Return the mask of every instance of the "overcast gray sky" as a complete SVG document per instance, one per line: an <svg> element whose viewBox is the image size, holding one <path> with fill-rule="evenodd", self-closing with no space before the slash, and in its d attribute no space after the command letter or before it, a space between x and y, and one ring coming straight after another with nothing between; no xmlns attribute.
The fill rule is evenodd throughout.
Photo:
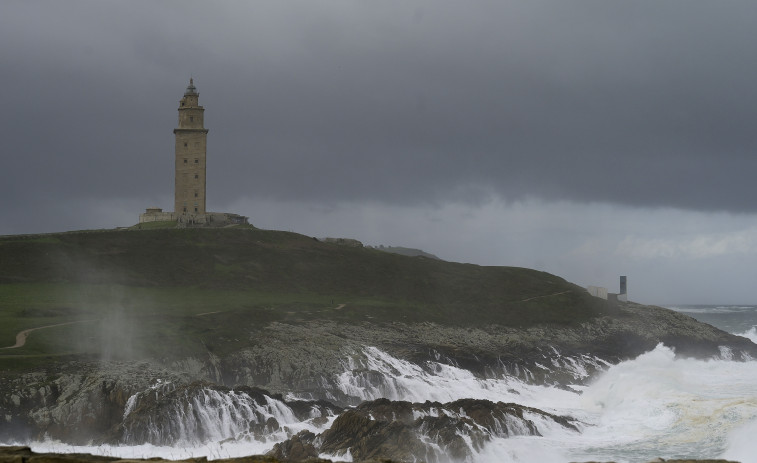
<svg viewBox="0 0 757 463"><path fill-rule="evenodd" d="M757 52L757 3L750 1L441 1L122 1L3 1L0 5L0 52L2 181L0 185L0 235L132 225L146 206L173 207L173 137L178 103L191 75L200 93L208 134L208 208L247 214L255 226L296 231L315 236L346 236L377 244L419 247L447 259L489 265L520 265L550 271L576 283L617 288L617 275L628 274L631 299L652 303L757 303L757 207L753 177L757 169Z"/></svg>

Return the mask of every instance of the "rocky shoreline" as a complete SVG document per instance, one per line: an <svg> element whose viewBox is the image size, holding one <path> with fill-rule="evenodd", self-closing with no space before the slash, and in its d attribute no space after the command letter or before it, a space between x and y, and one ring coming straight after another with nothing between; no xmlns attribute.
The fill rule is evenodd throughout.
<svg viewBox="0 0 757 463"><path fill-rule="evenodd" d="M616 313L574 326L539 326L521 329L507 327L463 328L428 323L348 324L325 321L294 323L273 322L250 335L248 347L221 357L210 352L203 358L132 361L75 361L21 374L0 374L0 442L30 442L49 438L72 444L175 445L187 440L266 439L268 434L279 436L270 456L283 460L298 460L349 453L357 462L384 457L406 462L424 455L427 461L440 461L445 454L463 460L490 438L540 434L534 419L577 431L581 424L570 417L560 417L522 405L470 398L430 397L421 391L404 390L401 397L417 397L416 401L391 400L397 379L411 371L414 376L435 375L441 367L471 375L476 380L507 377L529 384L567 387L581 385L611 365L637 356L664 342L682 356L747 360L757 357L757 345L670 310L627 303L619 306ZM197 413L202 406L214 411L218 422L232 421L237 424L218 430Z"/></svg>
<svg viewBox="0 0 757 463"><path fill-rule="evenodd" d="M205 457L177 460L165 460L161 458L139 459L123 459L116 457L100 456L88 454L42 453L33 452L28 446L0 446L0 463L121 463L152 462L159 463L166 462L189 463L204 463L208 461ZM214 460L219 463L280 463L292 460L283 460L267 455L253 455L237 458ZM668 460L658 459L648 463L739 463L726 460ZM392 460L381 458L383 459L365 460L365 463L392 463ZM306 461L312 463L331 463L331 460L316 458L311 458Z"/></svg>

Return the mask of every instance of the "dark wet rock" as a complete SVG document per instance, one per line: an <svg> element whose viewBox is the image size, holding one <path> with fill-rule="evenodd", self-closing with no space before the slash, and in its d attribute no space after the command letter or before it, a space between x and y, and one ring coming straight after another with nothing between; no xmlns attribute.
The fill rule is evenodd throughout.
<svg viewBox="0 0 757 463"><path fill-rule="evenodd" d="M0 440L41 439L48 436L71 443L88 443L104 432L120 423L126 403L131 395L163 380L182 381L182 376L144 362L123 363L111 362L104 369L101 363L77 362L61 366L58 371L42 371L23 374L13 378L4 377L0 399L0 415L5 421L0 428Z"/></svg>
<svg viewBox="0 0 757 463"><path fill-rule="evenodd" d="M404 461L413 460L415 456L425 454L427 448L411 426L397 421L374 420L357 410L350 410L345 412L336 419L331 428L321 435L322 443L319 450L326 453L342 455L349 451L355 461L359 461L377 458L386 458Z"/></svg>
<svg viewBox="0 0 757 463"><path fill-rule="evenodd" d="M525 415L530 414L550 420L571 430L578 431L570 418L554 416L536 409L486 400L465 399L444 404L437 402L416 403L380 399L362 404L341 414L329 429L317 436L309 435L304 439L300 436L292 443L286 442L280 445L285 449L295 445L311 444L318 452L339 455L349 454L357 461L376 459L390 459L404 461L440 461L449 457L455 460L464 460L480 450L493 437L507 437L515 435L540 435L536 425ZM274 453L278 457L284 453Z"/></svg>
<svg viewBox="0 0 757 463"><path fill-rule="evenodd" d="M661 341L674 348L679 355L706 358L728 353L737 361L757 357L757 345L744 338L731 335L672 310L627 303L618 306L615 312L575 325L538 325L523 329L491 325L486 327L457 327L425 323L339 323L325 320L296 323L273 322L250 336L249 347L218 357L180 359L162 366L147 362L77 362L57 365L52 369L31 373L0 375L0 441L39 439L46 435L69 443L114 442L123 439L122 421L128 400L134 395L157 386L183 388L198 380L207 386L244 391L238 385L249 388L248 395L255 396L254 387L271 391L269 397L291 393L298 397L317 401L289 401L288 405L297 417L310 415L314 406L326 415L338 412L338 406L329 412L329 405L356 406L365 399L384 396L395 397L388 386L401 373L377 371L366 354L366 346L373 346L397 358L411 363L430 376L446 365L466 369L478 378L514 377L526 382L564 388L571 384L583 384L611 365L653 349ZM260 434L273 427L274 422L251 420L250 425L239 433ZM371 394L359 394L339 387L346 370L359 391L374 388ZM143 406L165 414L167 404L151 403L143 396ZM130 417L134 425L145 413L139 412ZM132 441L149 441L142 431L136 431L141 437ZM133 429L146 429L146 421Z"/></svg>
<svg viewBox="0 0 757 463"><path fill-rule="evenodd" d="M161 458L139 459L121 459L117 457L102 456L87 454L41 453L32 452L29 447L10 446L4 447L0 445L0 462L5 463L108 463L112 462L127 463L145 462L164 463L206 463L207 459L203 457L180 460L165 460ZM300 461L298 460L283 460L270 455L262 456L260 454L236 458L213 460L218 463L279 463L283 461ZM655 460L670 463L739 463L725 460ZM307 463L331 463L331 460L316 458L307 458ZM391 459L371 460L377 463L392 463Z"/></svg>
<svg viewBox="0 0 757 463"><path fill-rule="evenodd" d="M317 457L318 453L312 441L316 438L315 434L309 431L302 431L284 442L275 445L273 449L268 454L282 460L288 460L295 461L308 459Z"/></svg>

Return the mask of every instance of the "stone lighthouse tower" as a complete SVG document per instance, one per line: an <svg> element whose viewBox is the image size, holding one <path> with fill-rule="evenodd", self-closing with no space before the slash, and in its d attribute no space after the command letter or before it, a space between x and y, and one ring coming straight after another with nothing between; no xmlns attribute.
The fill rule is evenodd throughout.
<svg viewBox="0 0 757 463"><path fill-rule="evenodd" d="M204 108L198 103L199 95L191 77L190 82L179 105L178 112L178 127L173 130L175 137L175 195L174 212L163 212L162 208L156 207L147 208L139 217L140 229L145 223L164 222L161 227L170 227L172 223L178 228L195 227L221 227L229 225L249 225L248 217L228 212L209 212L206 208L206 144L208 129L204 129Z"/></svg>
<svg viewBox="0 0 757 463"><path fill-rule="evenodd" d="M198 104L199 95L190 77L190 82L180 102L178 123L178 127L174 129L175 139L175 206L174 210L177 215L196 216L203 216L206 212L206 144L208 129L204 129L204 108Z"/></svg>

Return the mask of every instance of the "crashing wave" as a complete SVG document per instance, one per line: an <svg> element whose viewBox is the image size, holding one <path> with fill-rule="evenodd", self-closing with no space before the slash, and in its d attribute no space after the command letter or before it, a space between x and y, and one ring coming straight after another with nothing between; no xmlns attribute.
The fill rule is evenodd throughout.
<svg viewBox="0 0 757 463"><path fill-rule="evenodd" d="M420 402L428 400L446 402L473 397L496 401L504 400L522 403L524 399L550 389L541 382L534 382L535 374L529 367L516 364L508 365L500 361L498 367L489 369L490 375L482 377L469 370L435 360L418 364L395 357L375 347L365 347L362 351L346 359L343 364L344 372L338 375L334 382L339 393L353 398L354 403L382 398ZM597 357L587 355L565 356L552 347L549 352L543 354L544 362L535 364L534 370L539 369L540 378L562 376L577 384L581 384L597 372L605 370L612 364Z"/></svg>
<svg viewBox="0 0 757 463"><path fill-rule="evenodd" d="M249 439L276 442L285 439L301 428L308 426L316 428L323 425L341 409L325 402L285 401L281 397L273 396L262 390L251 388L232 389L197 383L176 388L168 387L152 388L134 395L128 401L122 424L122 441L128 445L147 443L158 445L195 444L199 443Z"/></svg>

